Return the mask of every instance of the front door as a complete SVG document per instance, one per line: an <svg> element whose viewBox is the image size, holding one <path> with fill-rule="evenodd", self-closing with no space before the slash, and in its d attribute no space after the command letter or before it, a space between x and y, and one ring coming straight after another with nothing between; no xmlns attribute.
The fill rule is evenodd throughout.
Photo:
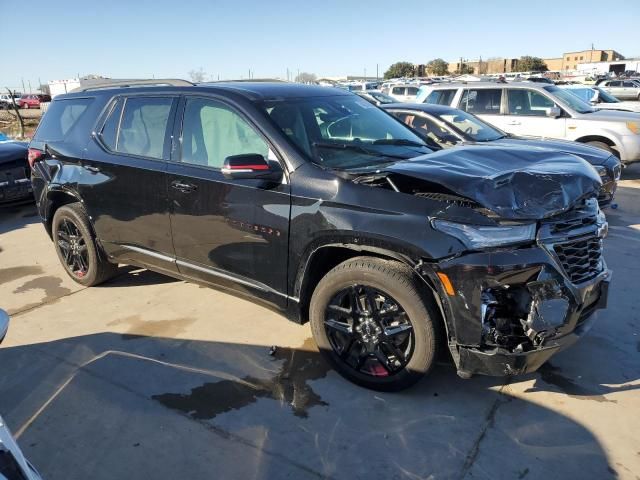
<svg viewBox="0 0 640 480"><path fill-rule="evenodd" d="M177 271L174 260L169 217L166 178L167 163L169 158L173 121L179 97L165 96L129 96L119 98L112 106L105 123L88 146L86 158L83 162L83 178L80 184L80 192L97 234L106 251L124 263L134 263L170 273Z"/></svg>
<svg viewBox="0 0 640 480"><path fill-rule="evenodd" d="M177 127L180 139L174 162L170 162L168 179L173 241L178 267L183 275L199 280L258 294L280 307L286 304L288 237L290 206L290 189L284 177L282 183L275 184L253 179L231 180L224 177L221 168L226 157L241 154L259 154L273 161L278 161L265 137L237 110L215 99L198 97L185 97L180 108L184 112L181 127Z"/></svg>
<svg viewBox="0 0 640 480"><path fill-rule="evenodd" d="M562 115L556 118L547 115L548 109L556 107L555 102L550 98L535 90L510 88L507 91L507 110L503 129L507 132L515 135L533 137L563 139L566 135L566 117Z"/></svg>

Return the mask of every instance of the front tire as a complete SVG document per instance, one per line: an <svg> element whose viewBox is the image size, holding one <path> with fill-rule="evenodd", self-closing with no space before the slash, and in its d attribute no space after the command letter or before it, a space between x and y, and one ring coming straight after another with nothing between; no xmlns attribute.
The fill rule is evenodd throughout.
<svg viewBox="0 0 640 480"><path fill-rule="evenodd" d="M88 287L98 285L113 277L117 272L118 266L109 262L100 250L91 231L88 217L86 213L78 203L72 203L59 208L55 213L52 224L52 234L58 258L69 276L78 283Z"/></svg>
<svg viewBox="0 0 640 480"><path fill-rule="evenodd" d="M433 306L432 300L424 295L422 286L410 268L402 263L371 257L356 257L340 264L330 271L317 285L310 303L310 320L312 333L321 353L342 376L357 384L371 389L383 391L396 391L408 388L429 372L436 359L440 319Z"/></svg>
<svg viewBox="0 0 640 480"><path fill-rule="evenodd" d="M590 142L586 142L586 144L609 152L614 155L618 156L618 154L611 146L604 142L598 141L588 141Z"/></svg>

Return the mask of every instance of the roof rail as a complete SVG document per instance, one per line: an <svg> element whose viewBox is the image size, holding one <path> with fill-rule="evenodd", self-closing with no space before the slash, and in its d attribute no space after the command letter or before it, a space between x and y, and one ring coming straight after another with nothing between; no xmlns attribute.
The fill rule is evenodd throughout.
<svg viewBox="0 0 640 480"><path fill-rule="evenodd" d="M84 92L94 90L113 88L122 88L140 86L194 86L195 84L186 80L178 79L136 79L126 80L112 79L114 80L105 79L104 81L100 81L73 89L71 92Z"/></svg>

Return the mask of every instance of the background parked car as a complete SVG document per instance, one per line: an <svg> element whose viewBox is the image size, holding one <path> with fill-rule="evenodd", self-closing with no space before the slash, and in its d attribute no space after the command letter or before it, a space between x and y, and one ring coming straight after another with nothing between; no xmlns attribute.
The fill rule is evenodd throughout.
<svg viewBox="0 0 640 480"><path fill-rule="evenodd" d="M501 84L490 82L476 82L466 84L462 83L424 87L417 98L417 103L427 103L453 106L473 114L504 131L513 135L571 140L590 144L615 154L624 163L640 161L640 118L636 113L610 110L597 110L574 95L558 86L520 82Z"/></svg>
<svg viewBox="0 0 640 480"><path fill-rule="evenodd" d="M14 96L12 97L16 100L15 101L17 105L21 95L19 94L13 94L15 95L10 96L9 94L0 94L0 109L9 109L13 108L13 101L11 97Z"/></svg>
<svg viewBox="0 0 640 480"><path fill-rule="evenodd" d="M384 89L383 92L392 97L397 101L402 102L407 102L414 101L418 93L419 86L413 85L391 85L386 92Z"/></svg>
<svg viewBox="0 0 640 480"><path fill-rule="evenodd" d="M640 85L634 81L630 80L607 80L597 85L601 88L619 99L623 99L640 100Z"/></svg>
<svg viewBox="0 0 640 480"><path fill-rule="evenodd" d="M0 141L0 204L15 203L34 200L30 177L30 170L28 162L27 144L22 142L4 141Z"/></svg>
<svg viewBox="0 0 640 480"><path fill-rule="evenodd" d="M604 150L575 142L556 140L523 138L510 135L492 126L472 114L451 107L421 103L423 104L388 104L380 107L388 111L408 125L438 144L439 148L447 148L462 144L525 147L532 149L546 149L576 155L588 162L596 169L603 183L597 199L602 208L612 203L622 169L621 162L612 154Z"/></svg>
<svg viewBox="0 0 640 480"><path fill-rule="evenodd" d="M25 109L34 108L40 108L40 103L45 102L50 102L52 98L48 95L40 94L25 94L27 95L22 95L18 101L18 106Z"/></svg>
<svg viewBox="0 0 640 480"><path fill-rule="evenodd" d="M582 85L568 85L562 87L577 96L582 100L598 109L627 111L636 112L640 112L640 102L634 101L622 101L617 98L598 86Z"/></svg>
<svg viewBox="0 0 640 480"><path fill-rule="evenodd" d="M378 106L383 104L387 104L396 103L397 101L396 99L378 90L368 90L370 91L357 92L353 92L355 93L373 104Z"/></svg>

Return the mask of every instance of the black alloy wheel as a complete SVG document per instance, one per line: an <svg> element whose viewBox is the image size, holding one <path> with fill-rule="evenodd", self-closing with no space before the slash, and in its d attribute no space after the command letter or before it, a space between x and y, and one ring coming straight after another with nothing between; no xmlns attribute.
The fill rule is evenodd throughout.
<svg viewBox="0 0 640 480"><path fill-rule="evenodd" d="M85 277L89 270L89 257L88 253L87 242L77 225L70 218L63 218L57 229L57 235L56 242L65 266L70 273L76 278L81 279Z"/></svg>
<svg viewBox="0 0 640 480"><path fill-rule="evenodd" d="M113 277L118 271L118 264L111 263L97 242L90 224L89 218L80 203L71 203L58 208L55 212L52 222L52 237L58 257L66 271L73 280L85 286L95 286Z"/></svg>
<svg viewBox="0 0 640 480"><path fill-rule="evenodd" d="M385 377L393 375L403 370L411 359L415 344L413 326L404 309L388 294L366 285L353 285L338 292L327 306L324 323L326 333L333 350L345 363L358 372L376 377Z"/></svg>
<svg viewBox="0 0 640 480"><path fill-rule="evenodd" d="M433 299L410 266L396 261L373 257L359 256L345 261L333 268L318 283L309 302L309 317L312 333L320 352L339 374L351 381L366 388L383 391L398 391L409 387L421 379L433 366L437 357L442 322Z"/></svg>

